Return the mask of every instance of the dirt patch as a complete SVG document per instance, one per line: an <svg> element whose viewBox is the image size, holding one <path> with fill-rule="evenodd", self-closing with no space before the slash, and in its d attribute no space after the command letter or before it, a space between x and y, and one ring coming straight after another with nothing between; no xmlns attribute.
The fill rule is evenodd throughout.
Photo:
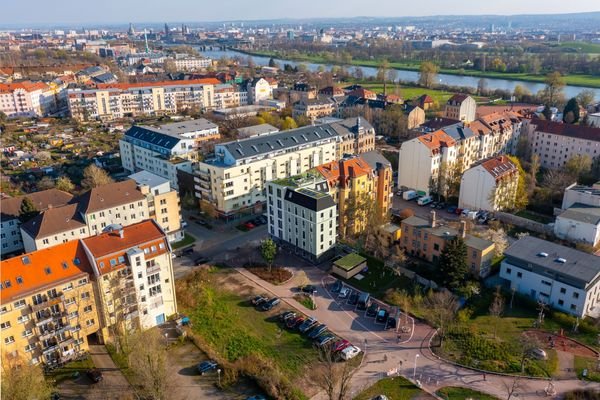
<svg viewBox="0 0 600 400"><path fill-rule="evenodd" d="M293 275L291 271L286 268L279 266L274 266L269 270L268 266L263 265L259 264L247 264L243 266L250 272L263 280L275 285L279 285L286 282L291 279Z"/></svg>
<svg viewBox="0 0 600 400"><path fill-rule="evenodd" d="M530 330L525 332L525 335L536 338L541 344L543 348L554 348L555 350L569 353L580 356L595 358L598 354L597 352L565 336L562 336L547 332L536 330Z"/></svg>

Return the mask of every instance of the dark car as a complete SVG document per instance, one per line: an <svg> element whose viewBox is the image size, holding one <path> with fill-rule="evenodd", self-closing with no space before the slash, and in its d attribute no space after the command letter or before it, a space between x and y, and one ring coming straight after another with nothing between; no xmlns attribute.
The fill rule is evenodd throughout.
<svg viewBox="0 0 600 400"><path fill-rule="evenodd" d="M302 333L306 332L313 327L318 324L318 321L315 319L311 317L303 322L298 328L298 330Z"/></svg>
<svg viewBox="0 0 600 400"><path fill-rule="evenodd" d="M462 214L463 210L462 208L456 208L454 212L455 214L460 216Z"/></svg>
<svg viewBox="0 0 600 400"><path fill-rule="evenodd" d="M251 304L255 306L259 306L264 303L269 299L264 296L260 295L258 295L251 299Z"/></svg>
<svg viewBox="0 0 600 400"><path fill-rule="evenodd" d="M192 254L194 252L194 248L193 247L189 247L181 251L181 254L184 255Z"/></svg>
<svg viewBox="0 0 600 400"><path fill-rule="evenodd" d="M291 318L295 318L297 316L296 312L290 310L284 312L279 315L279 320L283 322L285 322L289 319Z"/></svg>
<svg viewBox="0 0 600 400"><path fill-rule="evenodd" d="M377 314L376 318L376 322L385 323L389 315L388 311L384 309L380 309Z"/></svg>
<svg viewBox="0 0 600 400"><path fill-rule="evenodd" d="M437 204L436 209L442 209L446 208L446 203L442 202L441 202Z"/></svg>
<svg viewBox="0 0 600 400"><path fill-rule="evenodd" d="M217 362L216 362L212 360L208 360L202 362L197 365L197 369L200 374L203 375L209 372L217 369Z"/></svg>
<svg viewBox="0 0 600 400"><path fill-rule="evenodd" d="M194 260L194 263L196 266L200 265L205 264L209 261L208 258L204 257L199 257Z"/></svg>
<svg viewBox="0 0 600 400"><path fill-rule="evenodd" d="M334 340L335 338L336 337L331 334L328 334L320 336L315 340L315 344L320 347L323 347Z"/></svg>
<svg viewBox="0 0 600 400"><path fill-rule="evenodd" d="M396 327L397 323L395 318L393 317L389 317L387 320L385 327L386 331L388 329L396 329Z"/></svg>
<svg viewBox="0 0 600 400"><path fill-rule="evenodd" d="M267 224L268 222L268 218L263 215L257 217L257 220L261 222L261 224Z"/></svg>
<svg viewBox="0 0 600 400"><path fill-rule="evenodd" d="M325 324L321 324L316 326L309 331L307 336L311 339L315 339L316 338L327 330L327 326Z"/></svg>
<svg viewBox="0 0 600 400"><path fill-rule="evenodd" d="M202 226L207 226L207 222L203 220L199 219L194 221L196 222L195 223Z"/></svg>
<svg viewBox="0 0 600 400"><path fill-rule="evenodd" d="M265 302L260 306L261 310L266 311L268 311L272 309L276 306L280 304L280 299L275 297Z"/></svg>
<svg viewBox="0 0 600 400"><path fill-rule="evenodd" d="M331 290L331 291L335 293L339 292L342 288L343 287L343 283L340 281L338 280L332 285Z"/></svg>
<svg viewBox="0 0 600 400"><path fill-rule="evenodd" d="M456 206L451 206L447 208L447 212L451 214L454 214L457 208Z"/></svg>
<svg viewBox="0 0 600 400"><path fill-rule="evenodd" d="M366 315L369 317L374 317L376 316L379 309L379 307L376 303L372 303L368 308L366 312Z"/></svg>
<svg viewBox="0 0 600 400"><path fill-rule="evenodd" d="M301 290L304 293L310 294L314 294L318 291L317 290L316 286L310 284L302 287Z"/></svg>
<svg viewBox="0 0 600 400"><path fill-rule="evenodd" d="M304 317L300 316L297 317L288 319L286 322L286 327L291 329L296 327L303 323L305 319Z"/></svg>
<svg viewBox="0 0 600 400"><path fill-rule="evenodd" d="M86 371L86 375L95 383L97 383L103 380L103 376L102 373L99 369L93 368L95 369L90 369Z"/></svg>
<svg viewBox="0 0 600 400"><path fill-rule="evenodd" d="M349 297L348 302L348 304L352 305L356 305L358 303L358 299L360 294L358 291L354 291Z"/></svg>

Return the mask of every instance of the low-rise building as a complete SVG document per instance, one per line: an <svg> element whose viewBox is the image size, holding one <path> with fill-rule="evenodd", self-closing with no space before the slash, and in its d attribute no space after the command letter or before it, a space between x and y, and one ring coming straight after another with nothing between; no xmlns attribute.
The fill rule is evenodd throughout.
<svg viewBox="0 0 600 400"><path fill-rule="evenodd" d="M564 211L557 215L554 225L554 233L559 238L576 242L581 242L596 246L600 241L600 207L596 207L579 203L574 203Z"/></svg>
<svg viewBox="0 0 600 400"><path fill-rule="evenodd" d="M467 263L473 275L477 277L486 277L491 271L491 264L494 256L495 246L493 242L470 235L466 233L466 222L461 220L461 228L457 230L448 226L439 224L436 218L436 212L431 210L431 216L429 220L414 216L402 220L401 225L401 236L400 245L409 255L419 257L435 264L439 262L441 254L445 247L447 242L459 236L464 240L467 247Z"/></svg>
<svg viewBox="0 0 600 400"><path fill-rule="evenodd" d="M266 123L262 124L239 128L237 129L238 133L238 137L241 139L246 138L267 135L274 133L279 132L279 129L269 124Z"/></svg>
<svg viewBox="0 0 600 400"><path fill-rule="evenodd" d="M599 258L593 255L530 236L525 236L512 244L505 252L505 259L501 262L500 277L509 282L512 289L521 294L529 297L535 301L541 301L554 308L567 313L581 317L590 316L596 318L600 316L600 265Z"/></svg>
<svg viewBox="0 0 600 400"><path fill-rule="evenodd" d="M573 204L578 203L596 207L600 207L600 181L591 186L579 185L574 183L566 188L563 195L562 210L565 210L573 205Z"/></svg>
<svg viewBox="0 0 600 400"><path fill-rule="evenodd" d="M465 209L495 211L513 208L516 199L519 176L519 172L516 166L505 156L499 156L487 160L465 171L462 176L461 180L459 200L459 207Z"/></svg>
<svg viewBox="0 0 600 400"><path fill-rule="evenodd" d="M333 198L327 193L327 183L313 175L311 176L290 178L268 182L268 227L270 236L278 242L290 247L297 254L315 263L319 263L334 256L337 233L337 208Z"/></svg>
<svg viewBox="0 0 600 400"><path fill-rule="evenodd" d="M316 98L312 99L304 99L299 101L294 104L293 109L293 118L303 117L307 118L312 121L318 118L329 116L333 114L335 110L333 102L327 98Z"/></svg>
<svg viewBox="0 0 600 400"><path fill-rule="evenodd" d="M444 117L457 120L468 123L475 120L476 116L476 111L477 105L475 101L471 96L463 94L454 94L447 102L444 109Z"/></svg>
<svg viewBox="0 0 600 400"><path fill-rule="evenodd" d="M100 328L100 322L96 293L92 285L93 273L82 243L77 240L29 253L0 262L0 270L2 277L0 296L1 301L0 310L1 319L0 342L1 353L9 357L34 364L42 363L52 365L66 362L75 358L88 349L88 344L91 337L95 337Z"/></svg>

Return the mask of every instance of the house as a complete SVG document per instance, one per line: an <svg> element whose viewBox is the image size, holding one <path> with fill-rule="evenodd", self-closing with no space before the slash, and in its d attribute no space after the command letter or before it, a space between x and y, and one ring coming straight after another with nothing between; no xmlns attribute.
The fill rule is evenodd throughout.
<svg viewBox="0 0 600 400"><path fill-rule="evenodd" d="M402 107L403 112L406 117L406 120L404 128L405 131L411 130L425 123L425 111L418 106L414 106L406 104Z"/></svg>
<svg viewBox="0 0 600 400"><path fill-rule="evenodd" d="M336 86L329 86L319 90L319 95L321 95L329 97L341 97L345 95L345 94L344 90Z"/></svg>
<svg viewBox="0 0 600 400"><path fill-rule="evenodd" d="M600 264L597 256L530 236L524 236L509 247L505 252L505 259L501 262L500 276L510 284L511 289L536 301L540 301L560 311L580 317L590 316L596 318L600 317Z"/></svg>
<svg viewBox="0 0 600 400"><path fill-rule="evenodd" d="M374 92L369 90L362 87L358 87L346 93L347 96L351 96L363 99L372 100L377 100L377 94Z"/></svg>
<svg viewBox="0 0 600 400"><path fill-rule="evenodd" d="M360 154L375 150L375 130L369 122L363 118L358 117L356 118L347 118L341 121L331 123L323 126L327 129L332 129L339 137L336 152L337 159L341 159L346 154Z"/></svg>
<svg viewBox="0 0 600 400"><path fill-rule="evenodd" d="M3 356L37 364L55 365L65 363L78 357L88 350L90 339L96 339L101 323L98 303L93 285L94 275L83 245L80 241L76 240L32 252L0 262L0 270L2 277L0 296L1 303L0 307L2 336L0 347Z"/></svg>
<svg viewBox="0 0 600 400"><path fill-rule="evenodd" d="M462 94L455 94L446 102L444 110L444 117L447 118L459 120L463 122L473 122L476 118L476 111L477 105L475 101L471 96Z"/></svg>
<svg viewBox="0 0 600 400"><path fill-rule="evenodd" d="M473 275L477 277L485 277L491 273L491 265L494 255L495 246L493 242L470 235L466 233L466 222L461 220L461 226L458 230L438 223L435 211L431 211L431 215L429 220L414 216L402 220L401 225L401 239L400 244L407 254L425 259L429 262L437 264L444 249L448 241L460 236L464 241L467 247L467 263Z"/></svg>
<svg viewBox="0 0 600 400"><path fill-rule="evenodd" d="M314 263L320 263L334 255L335 251L337 232L337 208L333 199L327 192L327 183L314 176L299 176L290 178L272 181L267 183L268 201L268 227L269 235L277 242L291 249L297 254Z"/></svg>
<svg viewBox="0 0 600 400"><path fill-rule="evenodd" d="M516 199L519 176L519 172L516 166L505 156L499 156L484 161L477 165L464 171L461 180L459 200L459 207L465 209L495 211L508 209L512 209Z"/></svg>
<svg viewBox="0 0 600 400"><path fill-rule="evenodd" d="M554 233L559 238L576 242L581 242L596 246L600 241L600 207L597 207L579 203L574 203L556 217L554 225Z"/></svg>
<svg viewBox="0 0 600 400"><path fill-rule="evenodd" d="M434 107L435 103L435 102L429 95L425 94L412 101L414 106L415 105L419 107L425 111L427 111Z"/></svg>
<svg viewBox="0 0 600 400"><path fill-rule="evenodd" d="M269 100L273 98L273 89L270 83L264 78L259 77L253 79L247 83L248 100L248 104L259 104L263 100Z"/></svg>
<svg viewBox="0 0 600 400"><path fill-rule="evenodd" d="M293 105L293 118L304 117L312 121L318 118L330 116L335 112L334 103L327 98L315 98L313 99L304 99L297 102Z"/></svg>
<svg viewBox="0 0 600 400"><path fill-rule="evenodd" d="M42 82L21 81L23 82L4 83L0 83L0 111L10 118L23 117L33 117L46 115L55 108L55 98L47 84Z"/></svg>

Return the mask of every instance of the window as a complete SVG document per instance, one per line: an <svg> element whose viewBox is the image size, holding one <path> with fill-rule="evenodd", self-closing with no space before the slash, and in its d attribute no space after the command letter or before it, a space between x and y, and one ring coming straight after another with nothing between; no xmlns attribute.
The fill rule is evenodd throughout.
<svg viewBox="0 0 600 400"><path fill-rule="evenodd" d="M16 279L17 284L23 284L23 280L22 276L17 276Z"/></svg>
<svg viewBox="0 0 600 400"><path fill-rule="evenodd" d="M85 292L81 294L81 298L84 299L89 299L90 297L90 292Z"/></svg>
<svg viewBox="0 0 600 400"><path fill-rule="evenodd" d="M152 252L156 252L157 250L157 248L154 244L152 247L151 245L151 250Z"/></svg>
<svg viewBox="0 0 600 400"><path fill-rule="evenodd" d="M506 274L510 274L509 275L512 273L512 269L510 268L506 268Z"/></svg>
<svg viewBox="0 0 600 400"><path fill-rule="evenodd" d="M439 251L439 244L435 243L433 247L435 251Z"/></svg>
<svg viewBox="0 0 600 400"><path fill-rule="evenodd" d="M33 335L33 333L31 329L27 329L22 332L22 337L28 337Z"/></svg>
<svg viewBox="0 0 600 400"><path fill-rule="evenodd" d="M558 305L563 306L564 305L564 301L561 299L558 300Z"/></svg>
<svg viewBox="0 0 600 400"><path fill-rule="evenodd" d="M73 289L73 285L74 284L70 283L62 289L64 290L62 291L68 291Z"/></svg>
<svg viewBox="0 0 600 400"><path fill-rule="evenodd" d="M116 259L111 259L110 262L111 267L115 267L117 263Z"/></svg>
<svg viewBox="0 0 600 400"><path fill-rule="evenodd" d="M573 298L578 299L579 297L579 293L575 292L573 294Z"/></svg>
<svg viewBox="0 0 600 400"><path fill-rule="evenodd" d="M150 297L152 297L161 293L161 286L159 285L152 287L149 289L149 293Z"/></svg>
<svg viewBox="0 0 600 400"><path fill-rule="evenodd" d="M28 315L22 315L18 317L17 318L17 322L20 323L26 323L30 319Z"/></svg>
<svg viewBox="0 0 600 400"><path fill-rule="evenodd" d="M15 342L14 336L9 336L5 338L5 344L10 344Z"/></svg>
<svg viewBox="0 0 600 400"><path fill-rule="evenodd" d="M164 249L165 247L164 243L160 243L159 246L160 249Z"/></svg>
<svg viewBox="0 0 600 400"><path fill-rule="evenodd" d="M14 304L14 307L17 308L21 308L25 306L26 304L25 300L23 299L18 301L17 300Z"/></svg>
<svg viewBox="0 0 600 400"><path fill-rule="evenodd" d="M0 324L0 329L3 329L1 330L7 329L11 327L11 325L10 321L6 321L1 323Z"/></svg>
<svg viewBox="0 0 600 400"><path fill-rule="evenodd" d="M517 272L517 276L518 278L522 278L522 273L521 272Z"/></svg>
<svg viewBox="0 0 600 400"><path fill-rule="evenodd" d="M47 275L50 275L51 273L51 268L47 266L44 270Z"/></svg>
<svg viewBox="0 0 600 400"><path fill-rule="evenodd" d="M560 289L560 293L563 294L567 293L566 292L566 287L565 289L564 287Z"/></svg>
<svg viewBox="0 0 600 400"><path fill-rule="evenodd" d="M30 352L34 350L35 349L35 345L33 344L27 344L24 349L25 352Z"/></svg>
<svg viewBox="0 0 600 400"><path fill-rule="evenodd" d="M92 307L93 306L89 305L85 307L83 311L85 312L83 313L87 313L92 312Z"/></svg>
<svg viewBox="0 0 600 400"><path fill-rule="evenodd" d="M119 256L118 258L118 262L122 264L123 262L124 264L125 260L124 256Z"/></svg>
<svg viewBox="0 0 600 400"><path fill-rule="evenodd" d="M95 324L95 320L93 319L88 320L86 321L86 325L87 327L91 326Z"/></svg>
<svg viewBox="0 0 600 400"><path fill-rule="evenodd" d="M87 278L82 278L84 279L80 279L78 282L78 284L79 286L84 285L87 283Z"/></svg>
<svg viewBox="0 0 600 400"><path fill-rule="evenodd" d="M6 313L8 311L6 306L2 306L0 309L0 314Z"/></svg>
<svg viewBox="0 0 600 400"><path fill-rule="evenodd" d="M6 280L4 281L4 285L6 288L10 288L12 285L12 284L10 280Z"/></svg>
<svg viewBox="0 0 600 400"><path fill-rule="evenodd" d="M571 304L570 309L574 311L578 308L577 307L575 304Z"/></svg>

